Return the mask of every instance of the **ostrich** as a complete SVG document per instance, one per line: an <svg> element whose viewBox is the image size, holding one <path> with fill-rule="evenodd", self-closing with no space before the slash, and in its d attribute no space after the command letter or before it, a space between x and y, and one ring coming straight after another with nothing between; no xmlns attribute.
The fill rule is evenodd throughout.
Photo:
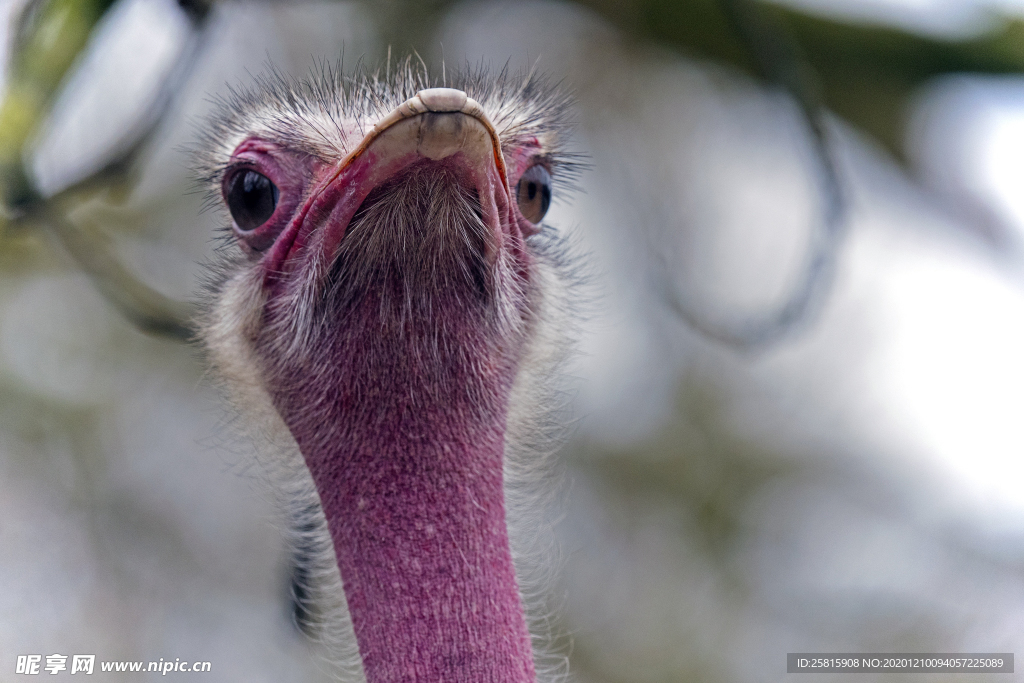
<svg viewBox="0 0 1024 683"><path fill-rule="evenodd" d="M212 366L245 424L258 433L282 497L288 502L306 581L299 593L308 613L319 614L323 633L354 631L359 663L369 683L524 683L536 681L538 669L523 596L529 590L532 519L530 495L548 453L545 411L558 391L554 378L567 349L566 302L571 286L564 239L542 221L554 196L569 187L578 167L565 145L570 128L569 99L539 76L467 70L438 83L408 62L395 71L345 78L329 69L298 83L272 73L222 99L197 145L200 173L232 220L211 283L201 337Z"/></svg>

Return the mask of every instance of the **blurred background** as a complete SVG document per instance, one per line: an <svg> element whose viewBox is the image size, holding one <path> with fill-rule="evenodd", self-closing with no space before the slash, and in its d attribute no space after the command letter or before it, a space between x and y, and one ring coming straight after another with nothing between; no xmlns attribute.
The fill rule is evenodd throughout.
<svg viewBox="0 0 1024 683"><path fill-rule="evenodd" d="M571 673L581 683L755 682L784 680L787 652L1024 652L1024 204L1024 5L1014 0L690 0L254 2L215 0L0 0L0 490L0 682L13 681L16 654L93 653L101 660L208 660L214 670L202 680L264 682L327 680L288 616L287 556L270 502L188 338L187 317L224 216L203 209L186 150L216 96L273 66L297 77L342 58L347 72L415 49L433 69L470 62L546 71L577 94L579 125L573 147L590 156L579 193L558 199L548 219L579 243L587 275L579 358L569 371L574 422L562 454L567 480L557 524L563 570L550 595ZM898 676L816 675L815 680L881 680ZM923 675L923 680L967 680L967 676Z"/></svg>

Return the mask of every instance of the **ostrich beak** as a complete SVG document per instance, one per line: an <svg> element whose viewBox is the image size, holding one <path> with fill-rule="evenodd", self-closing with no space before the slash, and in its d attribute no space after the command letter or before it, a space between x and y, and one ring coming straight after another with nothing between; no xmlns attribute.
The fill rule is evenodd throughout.
<svg viewBox="0 0 1024 683"><path fill-rule="evenodd" d="M388 146L382 149L377 145L378 152L407 150L411 147L422 157L439 160L461 151L468 153L483 151L483 136L489 141L495 164L507 194L509 189L506 167L497 132L478 103L461 90L449 88L432 88L423 90L399 106L375 125L359 145L340 162L335 177L361 155L386 131L393 128Z"/></svg>
<svg viewBox="0 0 1024 683"><path fill-rule="evenodd" d="M493 263L506 235L517 229L506 164L497 132L479 104L462 91L450 88L424 89L404 102L375 124L356 147L341 160L320 185L276 244L268 260L268 274L274 275L285 272L299 250L308 244L327 258L318 261L322 266L335 253L353 217L372 190L414 164L427 160L446 163L459 172L462 181L476 189L484 221L489 228L485 257L488 263Z"/></svg>

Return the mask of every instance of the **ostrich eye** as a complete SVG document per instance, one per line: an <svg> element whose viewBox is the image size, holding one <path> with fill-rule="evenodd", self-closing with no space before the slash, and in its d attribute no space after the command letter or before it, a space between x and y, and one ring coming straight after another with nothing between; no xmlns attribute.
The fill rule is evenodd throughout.
<svg viewBox="0 0 1024 683"><path fill-rule="evenodd" d="M242 170L231 179L226 199L231 214L238 228L243 231L252 231L266 222L274 212L279 196L279 190L269 178L253 170Z"/></svg>
<svg viewBox="0 0 1024 683"><path fill-rule="evenodd" d="M551 176L546 168L536 164L524 172L517 185L517 202L522 216L532 223L537 224L542 220L548 210L551 200Z"/></svg>

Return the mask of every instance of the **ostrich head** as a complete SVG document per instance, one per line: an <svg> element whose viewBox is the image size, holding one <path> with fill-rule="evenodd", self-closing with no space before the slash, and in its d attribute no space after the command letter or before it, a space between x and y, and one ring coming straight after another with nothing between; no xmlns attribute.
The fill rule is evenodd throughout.
<svg viewBox="0 0 1024 683"><path fill-rule="evenodd" d="M542 222L550 202L574 169L563 147L567 126L567 99L533 75L522 78L476 72L447 77L444 87L406 65L396 73L346 78L328 72L295 84L274 74L224 99L208 125L198 152L202 171L232 220L222 261L214 278L202 335L212 363L246 421L276 445L281 461L295 454L285 497L296 497L310 481L310 497L296 505L315 516L308 528L326 528L367 681L511 683L535 680L534 656L517 575L518 547L508 533L520 475L530 476L515 458L529 451L530 429L559 355L560 240Z"/></svg>

